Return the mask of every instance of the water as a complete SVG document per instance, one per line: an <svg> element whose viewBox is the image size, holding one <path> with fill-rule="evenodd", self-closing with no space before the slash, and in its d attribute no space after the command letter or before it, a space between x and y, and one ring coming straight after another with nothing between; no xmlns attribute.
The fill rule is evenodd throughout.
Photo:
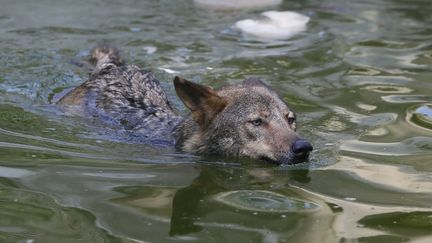
<svg viewBox="0 0 432 243"><path fill-rule="evenodd" d="M0 0L0 242L271 242L432 242L432 82L432 22L430 1L379 0L375 1L284 1L281 5L259 10L216 11L197 6L188 0L166 1L143 1L61 0L20 1ZM162 82L175 106L184 111L170 83L176 74L213 87L237 83L247 77L258 76L268 81L297 113L299 132L312 141L315 148L310 163L293 166L269 166L255 161L200 157L178 153L174 150L130 143L90 119L67 116L50 104L59 92L85 81L88 71L76 65L100 39L109 41L120 47L126 60L153 70ZM230 28L236 21L255 17L265 10L296 11L311 17L307 30L287 40L264 43L246 39Z"/></svg>

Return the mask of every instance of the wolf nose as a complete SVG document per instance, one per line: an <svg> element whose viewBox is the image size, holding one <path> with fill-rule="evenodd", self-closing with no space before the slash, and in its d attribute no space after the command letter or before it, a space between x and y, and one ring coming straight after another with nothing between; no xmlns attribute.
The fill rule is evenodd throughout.
<svg viewBox="0 0 432 243"><path fill-rule="evenodd" d="M313 150L313 148L311 144L307 141L303 139L299 139L295 141L292 147L292 152L297 156L305 155L309 153L309 152Z"/></svg>

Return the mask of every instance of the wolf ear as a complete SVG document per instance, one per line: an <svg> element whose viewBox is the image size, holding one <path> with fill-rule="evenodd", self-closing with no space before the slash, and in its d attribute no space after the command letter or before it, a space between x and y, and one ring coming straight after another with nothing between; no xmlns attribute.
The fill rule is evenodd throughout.
<svg viewBox="0 0 432 243"><path fill-rule="evenodd" d="M207 127L218 113L222 111L226 107L226 102L222 98L217 95L215 91L208 87L191 82L176 76L174 79L174 84L176 92L179 97L187 108L191 111L193 119L203 128Z"/></svg>

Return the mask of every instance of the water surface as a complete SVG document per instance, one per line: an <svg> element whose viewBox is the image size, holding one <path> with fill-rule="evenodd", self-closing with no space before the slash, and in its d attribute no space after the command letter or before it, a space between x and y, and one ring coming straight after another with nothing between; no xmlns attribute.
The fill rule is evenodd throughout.
<svg viewBox="0 0 432 243"><path fill-rule="evenodd" d="M44 0L34 1L1 0L0 13L0 241L7 242L292 242L431 242L432 236L432 14L430 1L379 0L375 1L284 1L281 5L259 10L212 10L194 5L191 0L161 1ZM274 166L244 159L207 158L181 154L170 148L159 148L129 142L91 119L67 116L50 104L57 94L86 80L88 71L78 66L96 42L103 39L120 47L126 60L154 71L176 106L185 112L170 82L176 74L213 87L238 83L251 76L264 78L297 113L299 132L311 141L315 148L310 163L291 166ZM307 30L288 40L263 43L246 39L230 28L238 20L257 17L264 10L296 11L310 17Z"/></svg>

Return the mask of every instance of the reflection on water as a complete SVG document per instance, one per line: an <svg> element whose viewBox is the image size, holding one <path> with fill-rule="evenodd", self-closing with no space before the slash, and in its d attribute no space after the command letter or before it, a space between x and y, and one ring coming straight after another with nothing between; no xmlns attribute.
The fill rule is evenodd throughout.
<svg viewBox="0 0 432 243"><path fill-rule="evenodd" d="M14 187L10 188L14 183L5 179L0 179L0 241L5 242L75 242L79 241L88 242L96 242L117 241L117 239L104 230L95 225L95 217L91 214L78 208L73 208L63 207L54 202L52 198L44 194ZM28 173L21 171L15 171L15 175L22 173ZM5 167L0 169L5 172ZM11 169L6 169L9 173Z"/></svg>
<svg viewBox="0 0 432 243"><path fill-rule="evenodd" d="M432 129L432 111L431 104L424 104L415 107L411 107L407 112L407 121L413 125L421 128L428 129L430 132Z"/></svg>
<svg viewBox="0 0 432 243"><path fill-rule="evenodd" d="M432 8L428 1L381 0L372 2L326 1L273 1L273 5L257 9L218 10L204 7L191 0L165 1L128 1L124 2L93 0L62 1L42 0L36 2L3 0L0 15L0 242L148 242L194 241L205 242L430 242L432 187L432 88L431 84ZM177 153L174 149L138 144L126 134L87 118L68 116L50 104L62 92L85 81L89 71L81 62L99 39L118 44L127 61L154 71L176 108L185 111L170 82L176 74L213 87L239 83L246 77L259 76L266 80L297 113L299 132L313 142L315 149L308 164L279 167L245 159L211 158ZM285 40L262 42L245 39L230 27L239 20L252 18L267 10L299 12L310 18L306 31Z"/></svg>

